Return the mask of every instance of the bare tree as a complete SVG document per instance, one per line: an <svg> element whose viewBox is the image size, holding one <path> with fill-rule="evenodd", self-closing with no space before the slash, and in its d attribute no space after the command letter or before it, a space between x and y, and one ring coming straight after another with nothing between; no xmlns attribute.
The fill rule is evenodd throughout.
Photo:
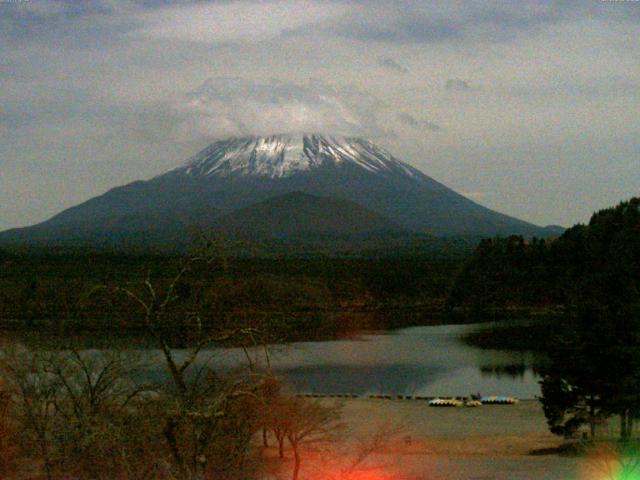
<svg viewBox="0 0 640 480"><path fill-rule="evenodd" d="M346 438L342 445L339 443L334 445L334 449L340 449L327 457L335 459L336 465L330 466L324 464L321 476L330 480L350 480L360 478L377 478L376 472L383 471L388 468L388 461L383 464L373 462L373 457L391 443L397 441L403 433L404 428L390 423L383 423L372 432L353 438ZM327 470L330 474L326 474Z"/></svg>
<svg viewBox="0 0 640 480"><path fill-rule="evenodd" d="M15 413L19 417L18 422L20 426L20 438L23 444L23 448L27 449L34 445L43 463L42 467L47 480L53 479L54 456L53 447L54 439L56 410L55 406L59 392L59 386L56 379L46 368L47 363L42 353L25 351L18 352L14 350L9 352L3 351L2 368L7 390L13 403Z"/></svg>
<svg viewBox="0 0 640 480"><path fill-rule="evenodd" d="M16 433L29 456L33 458L32 446L35 446L47 479L55 478L59 474L73 474L75 478L107 479L118 478L142 479L146 476L143 471L145 443L144 433L146 429L136 428L137 410L128 406L141 390L126 376L134 357L115 351L82 351L75 349L49 349L38 346L31 349L22 348L3 352L2 364L3 376L10 388L9 392L19 429Z"/></svg>
<svg viewBox="0 0 640 480"><path fill-rule="evenodd" d="M210 363L202 361L203 353L212 347L245 338L254 338L256 331L248 328L239 328L229 331L213 331L205 326L198 302L185 302L185 297L193 294L188 287L187 280L197 269L204 269L209 274L224 268L225 260L218 257L216 246L213 242L206 240L198 252L185 260L176 274L165 287L152 281L149 274L141 289L136 290L117 286L115 291L123 294L140 307L143 316L142 323L146 331L160 350L171 381L162 391L161 411L156 412L164 419L163 436L178 476L186 480L200 480L209 469L221 466L211 466L211 460L217 456L212 450L217 444L218 435L225 433L224 425L235 420L229 417L234 405L243 396L255 395L257 383L253 377L227 378L213 374ZM235 433L244 440L243 455L247 452L251 429L256 427L243 421L242 426L245 430ZM177 335L183 341L183 355L178 355L173 346ZM233 457L241 452L235 451Z"/></svg>
<svg viewBox="0 0 640 480"><path fill-rule="evenodd" d="M74 347L49 354L47 369L56 380L59 390L54 406L58 421L56 432L56 445L59 451L59 466L66 474L74 472L78 478L109 479L118 476L125 478L144 478L153 468L153 462L144 463L152 456L146 454L148 442L147 433L139 426L140 396L150 387L134 382L133 375L138 365L138 356L131 353L112 349L100 351L78 349Z"/></svg>
<svg viewBox="0 0 640 480"><path fill-rule="evenodd" d="M13 470L15 466L15 457L16 453L14 443L13 445L15 423L11 417L10 393L0 381L0 478L8 476Z"/></svg>
<svg viewBox="0 0 640 480"><path fill-rule="evenodd" d="M318 401L298 396L290 396L282 398L282 406L278 409L285 424L286 437L291 447L294 457L293 480L298 479L304 449L312 449L331 442L336 439L343 427L339 420L341 407L337 405L324 405Z"/></svg>
<svg viewBox="0 0 640 480"><path fill-rule="evenodd" d="M386 424L380 425L373 433L354 438L347 436L345 424L340 421L341 407L340 403L329 403L288 393L280 389L270 399L267 418L272 432L277 439L280 458L284 458L284 446L287 439L293 454L293 464L292 479L299 479L301 465L305 454L313 454L321 457L321 478L333 480L348 480L358 477L364 471L375 471L381 469L380 465L371 464L370 458L385 447L389 441L396 439L403 432L402 428Z"/></svg>

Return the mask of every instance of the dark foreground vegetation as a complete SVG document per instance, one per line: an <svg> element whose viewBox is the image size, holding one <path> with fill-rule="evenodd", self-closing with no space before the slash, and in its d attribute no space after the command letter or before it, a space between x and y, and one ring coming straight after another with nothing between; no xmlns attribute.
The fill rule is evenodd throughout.
<svg viewBox="0 0 640 480"><path fill-rule="evenodd" d="M12 250L0 252L0 320L5 331L11 330L12 340L2 346L0 364L0 478L93 479L174 479L186 480L262 478L271 465L263 453L266 444L275 445L278 456L292 458L290 475L296 480L306 455L340 450L339 478L347 480L388 435L377 433L346 448L339 407L295 396L270 373L267 344L341 336L368 329L382 329L433 321L441 315L451 283L468 247L424 253L404 250L401 254L365 257L257 255L206 240L187 255L77 249L55 250ZM246 363L231 371L218 365L210 347L237 346L246 352ZM159 364L165 375L149 375Z"/></svg>
<svg viewBox="0 0 640 480"><path fill-rule="evenodd" d="M450 297L450 303L473 311L524 306L546 310L548 314L544 321L528 325L508 324L472 334L468 339L472 343L493 347L535 349L544 353L546 360L539 365L543 408L552 432L569 437L577 436L584 425L589 428L584 433L592 440L597 438L598 426L611 416L620 417L620 440L624 443L633 442L633 422L640 417L640 197L614 207L594 213L588 225L576 225L554 241L533 240L527 241L520 237L483 241L463 267Z"/></svg>
<svg viewBox="0 0 640 480"><path fill-rule="evenodd" d="M259 323L268 319L272 325L278 325L277 334L282 340L303 340L341 336L365 329L385 329L437 321L442 315L449 290L468 249L457 249L436 255L411 253L397 256L348 258L324 256L305 258L280 257L274 258L227 254L227 247L218 247L219 267L194 266L194 273L182 282L177 294L186 307L195 301L203 306L202 320L206 327L233 326L241 317ZM104 292L116 286L136 288L149 276L161 285L168 285L172 273L181 265L185 255L148 255L101 251L14 251L0 252L0 328L18 330L102 331L107 333L124 328L132 336L139 327L139 312L122 298L105 297Z"/></svg>
<svg viewBox="0 0 640 480"><path fill-rule="evenodd" d="M344 440L338 405L329 405L293 395L269 372L269 355L265 345L273 341L274 332L280 331L275 318L236 317L235 324L205 324L210 307L204 294L210 286L196 281L203 273L224 269L219 256L208 246L178 263L173 273L157 281L150 276L137 283L104 282L91 293L117 310L128 308L130 313L119 320L134 323L150 349L116 347L96 351L77 344L73 336L51 337L40 343L3 344L0 357L0 474L3 478L30 479L174 479L185 480L261 478L268 465L261 452L269 443L274 441L280 458L287 452L293 459L290 477L296 480L305 457L310 452L329 451ZM380 443L380 435L374 436L342 456L341 477L348 478L362 460ZM234 371L220 369L210 348L232 344L243 348L247 360ZM155 380L145 373L150 365L160 365L166 374Z"/></svg>
<svg viewBox="0 0 640 480"><path fill-rule="evenodd" d="M538 240L519 237L485 240L466 258L460 249L439 255L419 254L361 257L308 257L225 255L225 249L210 242L186 256L85 252L0 252L0 316L3 328L26 332L43 331L50 344L3 348L0 406L0 467L8 472L20 468L22 477L41 478L255 478L263 467L260 444L276 440L282 455L286 444L294 456L293 477L297 477L307 444L334 442L340 432L337 409L292 396L268 371L268 352L261 368L248 353L246 366L236 372L224 372L203 357L209 346L237 346L254 352L262 346L285 341L336 337L367 329L382 329L449 320L502 319L501 326L472 334L467 340L486 347L538 350L543 360L535 367L541 378L542 404L551 431L568 438L585 437L592 443L599 439L599 426L614 417L620 419L619 438L624 459L635 456L634 423L640 414L640 198L594 214L588 225L577 225L556 239ZM158 352L168 374L163 381L141 381L146 361L125 348L112 348L105 355L78 348L69 338L79 332L100 332L94 338L109 338L135 334ZM521 323L523 312L536 321Z"/></svg>

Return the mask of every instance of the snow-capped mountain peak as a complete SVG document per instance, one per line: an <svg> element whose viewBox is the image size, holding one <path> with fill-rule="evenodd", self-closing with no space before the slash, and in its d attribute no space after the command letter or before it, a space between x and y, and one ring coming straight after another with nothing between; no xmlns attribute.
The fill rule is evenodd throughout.
<svg viewBox="0 0 640 480"><path fill-rule="evenodd" d="M106 246L110 242L148 241L166 245L184 241L187 228L193 226L218 229L216 235L245 235L252 239L290 238L332 235L377 235L382 232L440 235L489 236L519 234L530 236L546 236L549 232L536 226L490 210L462 196L368 141L356 138L310 134L291 134L260 137L231 138L213 143L179 167L146 181L138 181L116 187L101 195L62 212L39 225L0 234L0 242L47 241L78 243L78 238Z"/></svg>
<svg viewBox="0 0 640 480"><path fill-rule="evenodd" d="M191 158L183 165L173 170L173 172L193 177L211 177L252 176L257 177L282 178L318 168L328 166L339 167L345 165L354 165L373 173L400 173L412 177L418 177L422 174L412 167L394 158L390 153L368 141L359 138L313 134L281 134L261 137L257 136L235 137L215 142Z"/></svg>

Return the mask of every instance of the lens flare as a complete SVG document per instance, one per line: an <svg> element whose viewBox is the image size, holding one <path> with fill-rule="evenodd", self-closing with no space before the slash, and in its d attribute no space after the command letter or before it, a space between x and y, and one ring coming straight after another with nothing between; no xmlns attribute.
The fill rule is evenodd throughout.
<svg viewBox="0 0 640 480"><path fill-rule="evenodd" d="M581 471L580 480L640 480L640 456L637 449L623 448L615 444L602 444L592 449L585 459Z"/></svg>

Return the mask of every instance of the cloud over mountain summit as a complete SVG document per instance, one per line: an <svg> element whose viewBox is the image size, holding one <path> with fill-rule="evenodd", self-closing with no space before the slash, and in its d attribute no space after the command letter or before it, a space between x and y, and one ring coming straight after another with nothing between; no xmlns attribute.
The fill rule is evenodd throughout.
<svg viewBox="0 0 640 480"><path fill-rule="evenodd" d="M251 134L266 135L276 132L300 132L317 131L376 137L383 132L377 121L379 101L355 88L339 88L320 80L311 80L304 84L274 79L264 80L249 80L237 77L215 77L207 80L184 97L174 101L171 107L179 119L179 136L200 135L213 138Z"/></svg>
<svg viewBox="0 0 640 480"><path fill-rule="evenodd" d="M112 187L175 166L177 160L219 137L307 131L368 137L461 190L495 192L486 198L491 207L545 223L571 224L638 191L637 161L640 133L638 84L640 2L631 1L542 1L373 0L0 0L0 229L36 222ZM570 202L587 191L592 195L584 202Z"/></svg>

